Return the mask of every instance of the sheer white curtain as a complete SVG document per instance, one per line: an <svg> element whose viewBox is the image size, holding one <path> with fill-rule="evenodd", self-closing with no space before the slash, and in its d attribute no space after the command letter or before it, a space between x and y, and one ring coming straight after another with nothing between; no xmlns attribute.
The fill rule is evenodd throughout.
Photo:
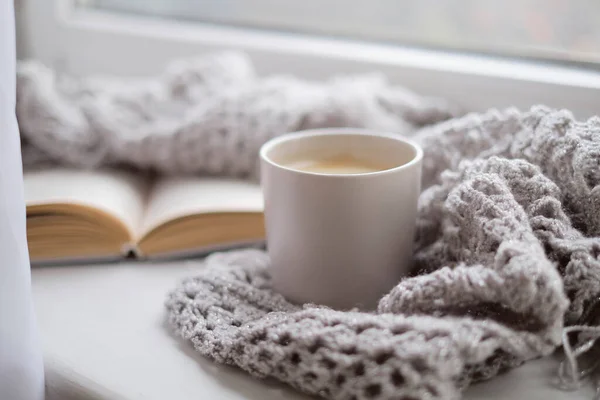
<svg viewBox="0 0 600 400"><path fill-rule="evenodd" d="M0 0L0 400L42 400L44 396L44 382L43 365L34 316L31 292L31 278L25 227L25 209L19 135L15 112L15 65L16 61L15 48L14 0Z"/></svg>

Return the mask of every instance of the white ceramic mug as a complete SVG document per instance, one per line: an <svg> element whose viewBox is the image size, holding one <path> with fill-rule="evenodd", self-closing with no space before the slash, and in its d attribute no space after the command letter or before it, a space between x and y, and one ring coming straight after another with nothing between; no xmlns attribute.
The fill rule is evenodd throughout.
<svg viewBox="0 0 600 400"><path fill-rule="evenodd" d="M283 135L263 145L260 152L261 164L261 182L264 194L267 247L271 262L272 285L275 289L293 302L322 304L338 309L358 308L367 310L376 307L378 300L406 275L410 269L422 167L422 151L419 146L397 135L354 129L337 129L332 128L306 131ZM306 172L289 167L289 160L305 157L314 158L333 156L342 153L389 165L393 168L362 174L334 174Z"/></svg>

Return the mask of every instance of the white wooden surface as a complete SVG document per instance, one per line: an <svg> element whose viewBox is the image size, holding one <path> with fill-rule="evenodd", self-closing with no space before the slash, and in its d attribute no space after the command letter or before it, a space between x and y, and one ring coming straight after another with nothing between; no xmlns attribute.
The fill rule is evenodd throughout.
<svg viewBox="0 0 600 400"><path fill-rule="evenodd" d="M194 274L195 263L173 264L124 264L38 268L33 270L33 291L42 338L48 377L48 400L137 400L200 399L241 400L309 399L279 383L255 380L237 369L216 364L196 354L189 345L174 338L163 322L165 314L163 304L166 294L182 277ZM538 400L589 400L593 394L590 386L576 393L557 391L551 384L557 364L552 358L533 362L487 382L473 386L466 392L465 400L510 400L515 399Z"/></svg>

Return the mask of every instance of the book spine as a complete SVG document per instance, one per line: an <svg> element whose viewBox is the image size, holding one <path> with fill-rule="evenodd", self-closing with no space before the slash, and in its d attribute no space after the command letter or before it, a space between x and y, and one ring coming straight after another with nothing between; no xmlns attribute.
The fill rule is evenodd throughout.
<svg viewBox="0 0 600 400"><path fill-rule="evenodd" d="M144 259L145 257L140 248L134 243L127 243L123 245L122 250L121 250L124 258Z"/></svg>

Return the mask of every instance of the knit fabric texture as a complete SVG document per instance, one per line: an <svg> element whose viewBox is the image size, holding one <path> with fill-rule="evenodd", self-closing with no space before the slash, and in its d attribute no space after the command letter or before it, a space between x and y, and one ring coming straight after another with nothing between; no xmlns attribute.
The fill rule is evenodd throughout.
<svg viewBox="0 0 600 400"><path fill-rule="evenodd" d="M565 325L600 324L600 123L599 117L578 123L569 112L536 107L524 112L512 109L460 116L443 100L422 97L388 84L378 75L337 78L325 83L304 82L292 77L257 78L246 58L237 54L222 54L174 64L164 75L139 81L139 85L108 78L57 77L53 71L36 64L22 64L19 69L17 114L21 128L25 167L59 162L80 167L120 164L167 173L198 173L256 177L258 147L270 138L293 130L329 126L353 126L392 131L410 136L424 147L423 191L419 201L414 272L383 297L376 312L340 311L316 305L293 305L271 289L267 254L257 249L214 254L198 264L198 272L173 289L165 302L171 328L205 355L221 363L233 364L258 377L274 377L307 393L335 399L457 399L467 384L496 375L502 370L555 351Z"/></svg>
<svg viewBox="0 0 600 400"><path fill-rule="evenodd" d="M578 123L569 113L537 107L524 113L513 110L472 114L417 131L413 136L425 149L424 190L420 198L414 275L405 279L380 300L377 313L338 311L313 305L294 306L270 288L267 254L259 251L243 251L211 255L195 277L187 279L169 295L166 305L172 328L202 353L222 363L234 364L258 377L274 377L303 391L334 399L458 399L463 388L473 381L485 379L527 360L552 353L560 343L564 324L588 323L590 314L597 314L596 300L600 293L600 167L600 118Z"/></svg>
<svg viewBox="0 0 600 400"><path fill-rule="evenodd" d="M259 146L271 138L288 132L319 127L364 127L407 133L418 127L449 118L454 112L445 100L419 96L403 88L390 86L383 75L375 74L336 77L325 83L304 81L291 76L258 77L248 57L239 53L220 53L195 59L174 61L162 75L147 78L79 77L58 73L36 62L23 62L18 65L16 112L21 132L23 162L28 167L58 163L82 167L123 164L168 174L210 174L258 178L258 154Z"/></svg>

